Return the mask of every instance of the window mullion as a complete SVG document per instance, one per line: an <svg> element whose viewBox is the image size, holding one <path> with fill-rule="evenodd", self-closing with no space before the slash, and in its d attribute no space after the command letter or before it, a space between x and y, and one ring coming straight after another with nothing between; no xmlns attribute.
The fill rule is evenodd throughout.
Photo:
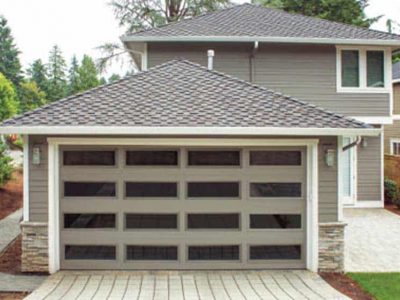
<svg viewBox="0 0 400 300"><path fill-rule="evenodd" d="M359 64L360 68L359 72L360 80L359 78L360 88L363 88L361 89L367 88L367 67L366 50L360 50L359 53Z"/></svg>

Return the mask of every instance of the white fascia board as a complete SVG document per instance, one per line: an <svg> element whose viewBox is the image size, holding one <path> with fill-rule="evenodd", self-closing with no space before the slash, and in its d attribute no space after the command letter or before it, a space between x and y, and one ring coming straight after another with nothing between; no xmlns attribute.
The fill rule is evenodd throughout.
<svg viewBox="0 0 400 300"><path fill-rule="evenodd" d="M383 124L384 125L388 125L393 123L393 118L392 116L376 117L366 117L356 116L352 116L353 119L360 121L364 123L371 124L375 124L379 125Z"/></svg>
<svg viewBox="0 0 400 300"><path fill-rule="evenodd" d="M391 82L394 84L400 83L400 78L399 79L395 79Z"/></svg>
<svg viewBox="0 0 400 300"><path fill-rule="evenodd" d="M75 134L88 135L136 135L140 136L163 135L192 135L196 136L209 135L213 136L232 135L263 136L279 135L290 136L339 136L343 135L348 136L377 136L381 133L381 129L373 128L363 128L359 129L349 128L305 128L271 127L152 127L96 126L10 126L8 127L0 127L0 134L21 134L44 135L71 135Z"/></svg>
<svg viewBox="0 0 400 300"><path fill-rule="evenodd" d="M282 43L294 43L317 44L326 44L349 45L368 45L391 46L400 46L400 40L387 40L365 39L342 39L320 38L287 37L274 37L252 36L240 36L236 37L228 36L123 36L119 39L124 42L253 42L257 41L259 42Z"/></svg>

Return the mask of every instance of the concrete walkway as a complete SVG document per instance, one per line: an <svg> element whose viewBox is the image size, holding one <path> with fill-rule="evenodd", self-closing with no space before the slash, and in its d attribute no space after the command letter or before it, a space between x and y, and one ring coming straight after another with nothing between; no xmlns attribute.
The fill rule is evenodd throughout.
<svg viewBox="0 0 400 300"><path fill-rule="evenodd" d="M20 228L19 224L21 220L22 216L22 209L20 209L15 212L0 221L0 253L2 253L7 246L20 234Z"/></svg>
<svg viewBox="0 0 400 300"><path fill-rule="evenodd" d="M294 299L298 300L305 299L349 299L334 289L316 274L308 271L183 271L127 272L87 271L73 272L63 271L50 276L41 287L26 298L32 300L49 299L123 299L154 300L158 299L185 300L204 299L208 300L233 299Z"/></svg>
<svg viewBox="0 0 400 300"><path fill-rule="evenodd" d="M348 223L345 232L345 267L346 271L361 272L400 272L400 216L383 209L344 209L344 221Z"/></svg>
<svg viewBox="0 0 400 300"><path fill-rule="evenodd" d="M31 292L38 288L42 283L46 280L47 276L25 275L13 275L4 273L0 273L0 292Z"/></svg>

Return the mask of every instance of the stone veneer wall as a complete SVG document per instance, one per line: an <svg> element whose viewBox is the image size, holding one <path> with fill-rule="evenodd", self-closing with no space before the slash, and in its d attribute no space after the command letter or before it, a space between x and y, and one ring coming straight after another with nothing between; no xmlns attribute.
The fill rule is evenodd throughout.
<svg viewBox="0 0 400 300"><path fill-rule="evenodd" d="M332 223L319 223L319 271L324 272L344 272L344 231L346 224L341 222L336 222Z"/></svg>
<svg viewBox="0 0 400 300"><path fill-rule="evenodd" d="M21 222L22 242L21 268L22 272L48 272L48 227L47 223L29 222Z"/></svg>

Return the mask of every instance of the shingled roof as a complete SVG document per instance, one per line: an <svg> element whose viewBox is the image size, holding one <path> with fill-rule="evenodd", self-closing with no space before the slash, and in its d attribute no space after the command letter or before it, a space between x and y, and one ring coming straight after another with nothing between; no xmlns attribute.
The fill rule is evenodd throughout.
<svg viewBox="0 0 400 300"><path fill-rule="evenodd" d="M268 8L250 4L242 4L189 19L169 24L148 30L141 31L129 34L121 38L125 41L146 40L152 40L155 38L170 37L190 38L199 37L230 37L287 38L289 42L291 38L295 38L353 40L373 40L388 41L393 40L400 43L400 36L378 31L301 15L289 13L280 10Z"/></svg>
<svg viewBox="0 0 400 300"><path fill-rule="evenodd" d="M114 83L102 86L88 91L56 102L6 121L2 124L0 128L32 126L47 127L102 126L117 127L121 126L133 128L148 127L257 127L302 128L349 128L356 129L371 128L367 125L349 118L344 117L307 103L220 73L216 71L211 71L197 64L179 58L137 74L129 76Z"/></svg>

